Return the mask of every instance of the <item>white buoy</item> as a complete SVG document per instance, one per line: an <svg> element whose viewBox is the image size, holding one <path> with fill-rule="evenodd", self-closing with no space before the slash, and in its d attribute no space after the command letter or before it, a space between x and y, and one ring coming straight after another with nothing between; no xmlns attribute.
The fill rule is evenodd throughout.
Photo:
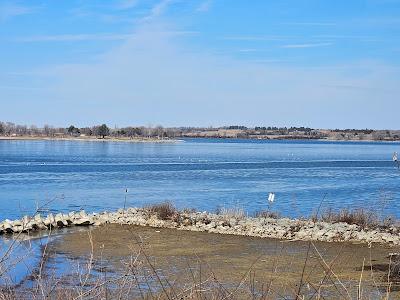
<svg viewBox="0 0 400 300"><path fill-rule="evenodd" d="M271 203L273 203L275 198L275 193L271 192L270 192L268 197L268 201Z"/></svg>

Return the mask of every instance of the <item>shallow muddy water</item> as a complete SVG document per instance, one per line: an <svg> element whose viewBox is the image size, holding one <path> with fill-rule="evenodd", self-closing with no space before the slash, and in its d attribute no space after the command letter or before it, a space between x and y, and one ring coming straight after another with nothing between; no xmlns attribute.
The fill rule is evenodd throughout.
<svg viewBox="0 0 400 300"><path fill-rule="evenodd" d="M311 297L315 297L318 289L324 297L333 299L344 297L348 293L352 296L357 296L360 277L362 272L362 292L374 299L379 298L380 293L385 293L390 254L400 249L379 245L358 245L343 243L325 243L292 242L277 240L182 231L171 229L163 229L122 225L109 225L88 231L82 231L64 235L50 244L49 251L54 262L48 262L51 269L67 274L63 262L68 261L69 266L89 259L91 253L94 254L93 270L98 277L106 268L109 276L117 276L127 271L126 267L134 257L142 261L142 267L146 268L167 282L172 282L178 287L188 286L197 281L199 277L209 278L228 289L240 290L244 299L251 289L260 293L268 288L273 298L294 297L303 276L303 293ZM391 288L393 296L399 296L395 282ZM308 258L303 274L306 257Z"/></svg>

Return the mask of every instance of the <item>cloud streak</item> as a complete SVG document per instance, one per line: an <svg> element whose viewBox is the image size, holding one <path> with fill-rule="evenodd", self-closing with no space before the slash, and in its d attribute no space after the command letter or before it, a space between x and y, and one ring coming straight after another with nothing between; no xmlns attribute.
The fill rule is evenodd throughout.
<svg viewBox="0 0 400 300"><path fill-rule="evenodd" d="M281 36L277 35L265 36L254 36L248 35L250 36L227 36L220 38L224 40L241 41L286 41L290 39L297 38L299 37L291 36Z"/></svg>
<svg viewBox="0 0 400 300"><path fill-rule="evenodd" d="M139 4L139 0L121 0L116 6L117 9L125 10L126 9L131 9L135 7Z"/></svg>
<svg viewBox="0 0 400 300"><path fill-rule="evenodd" d="M40 42L73 42L96 41L104 41L123 40L134 39L136 34L118 34L104 33L102 34L72 34L50 35L42 35L27 37L23 37L14 39L14 41L19 42L29 43ZM191 31L164 31L163 34L172 36L191 35L197 34L197 32Z"/></svg>
<svg viewBox="0 0 400 300"><path fill-rule="evenodd" d="M142 19L143 22L147 22L152 21L163 14L164 14L168 7L172 4L180 0L161 0L152 7L148 15L143 18Z"/></svg>
<svg viewBox="0 0 400 300"><path fill-rule="evenodd" d="M61 35L43 35L27 37L17 38L16 37L15 41L20 42L60 42L83 41L103 41L120 40L124 40L133 36L130 34L65 34Z"/></svg>
<svg viewBox="0 0 400 300"><path fill-rule="evenodd" d="M337 24L338 23L328 22L285 22L281 24L287 25L300 26L323 26L336 26Z"/></svg>
<svg viewBox="0 0 400 300"><path fill-rule="evenodd" d="M324 47L333 45L333 43L327 42L325 43L312 43L298 44L294 44L284 45L280 47L282 48L294 49L299 48L309 48Z"/></svg>
<svg viewBox="0 0 400 300"><path fill-rule="evenodd" d="M29 6L20 5L15 3L9 2L3 2L5 3L0 3L0 21L5 21L12 18L33 13L33 12L37 9Z"/></svg>
<svg viewBox="0 0 400 300"><path fill-rule="evenodd" d="M208 12L210 9L212 5L212 1L210 0L206 0L201 3L200 4L196 9L197 12Z"/></svg>

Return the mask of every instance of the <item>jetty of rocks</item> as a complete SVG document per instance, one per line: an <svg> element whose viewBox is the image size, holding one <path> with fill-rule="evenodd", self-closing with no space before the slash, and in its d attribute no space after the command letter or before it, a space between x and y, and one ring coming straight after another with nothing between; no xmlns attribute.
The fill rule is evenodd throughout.
<svg viewBox="0 0 400 300"><path fill-rule="evenodd" d="M292 240L364 243L381 243L393 245L400 245L400 228L396 226L391 226L383 228L363 228L357 225L344 223L331 223L308 220L281 218L276 219L265 217L238 217L227 215L204 212L178 212L167 218L161 217L155 212L145 208L130 208L111 212L92 213L88 214L84 211L65 213L51 214L44 217L38 214L32 217L26 216L19 220L5 220L0 223L0 234L6 234L11 235L28 233L41 230L54 230L61 228L75 226L101 226L107 224L136 225L163 228L174 228L180 230L209 232L213 233Z"/></svg>

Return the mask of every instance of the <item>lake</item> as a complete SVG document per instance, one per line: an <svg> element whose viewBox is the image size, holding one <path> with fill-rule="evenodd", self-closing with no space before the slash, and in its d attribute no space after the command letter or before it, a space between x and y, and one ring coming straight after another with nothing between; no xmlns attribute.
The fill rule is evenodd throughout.
<svg viewBox="0 0 400 300"><path fill-rule="evenodd" d="M171 143L85 142L81 141L0 141L0 219L17 218L35 211L37 207L55 212L84 209L88 211L114 210L123 207L126 198L127 206L139 206L169 200L178 207L212 211L220 207L240 207L251 213L268 207L267 199L269 191L276 194L272 209L290 217L308 216L322 203L323 208L361 207L375 209L379 214L400 216L399 204L400 190L400 172L392 161L392 153L400 150L400 143L360 142L292 141L219 140L215 139L187 139L181 142Z"/></svg>

